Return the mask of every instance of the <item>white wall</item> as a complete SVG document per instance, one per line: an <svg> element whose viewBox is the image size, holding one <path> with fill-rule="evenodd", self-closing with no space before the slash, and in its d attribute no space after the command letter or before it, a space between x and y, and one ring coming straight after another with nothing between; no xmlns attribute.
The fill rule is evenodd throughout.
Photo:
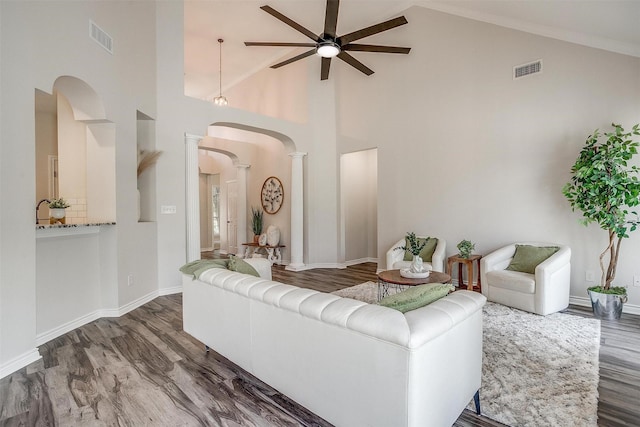
<svg viewBox="0 0 640 427"><path fill-rule="evenodd" d="M35 121L36 127L35 131L36 147L36 194L35 201L36 203L40 200L51 197L49 193L49 156L57 156L58 152L57 135L57 106L56 97L37 90L35 92L36 112ZM48 219L48 205L45 203L40 206L39 216L44 219Z"/></svg>
<svg viewBox="0 0 640 427"><path fill-rule="evenodd" d="M115 124L116 164L116 215L118 224L115 236L110 233L100 244L100 290L103 309L116 310L157 291L157 252L155 227L138 227L136 215L135 171L136 167L136 108L154 115L156 110L155 4L151 2L107 2L33 1L29 2L0 2L0 61L2 65L0 88L2 95L0 120L2 155L0 162L0 192L11 199L12 209L0 211L0 293L0 376L37 358L36 341L36 244L33 214L35 210L35 148L34 91L38 89L50 94L58 76L74 76L90 85L102 100L109 121ZM114 38L114 56L110 54L87 37L90 18ZM64 250L58 252L53 256L72 258L74 253ZM127 276L132 273L136 280L133 286L127 286ZM94 307L89 304L82 306L89 313ZM72 297L74 290L60 291Z"/></svg>
<svg viewBox="0 0 640 427"><path fill-rule="evenodd" d="M52 238L38 238L36 255L37 263L36 279L38 284L36 297L37 307L37 335L42 335L76 319L80 318L101 308L100 293L100 267L99 234L83 234ZM73 257L59 256L59 254L73 254Z"/></svg>
<svg viewBox="0 0 640 427"><path fill-rule="evenodd" d="M448 255L458 252L455 247L462 238L476 242L476 252L485 254L507 243L520 240L536 240L568 244L573 250L571 296L586 298L585 270L599 271L598 255L606 246L606 234L593 226L585 228L578 224L579 215L571 211L561 192L562 187L569 179L569 171L586 137L596 128L606 128L613 120L629 127L640 121L640 59L542 37L415 7L405 13L409 22L392 42L413 47L409 56L369 55L366 63L377 72L368 78L343 68L338 70L338 112L341 153L377 146L379 163L378 258L382 258L391 244L408 231L446 238ZM640 274L635 260L640 253L640 233L625 242L620 257L617 284L630 286L633 274ZM514 81L511 76L512 67L538 59L543 59L543 73ZM630 303L639 308L640 288L630 287Z"/></svg>
<svg viewBox="0 0 640 427"><path fill-rule="evenodd" d="M59 176L59 196L67 200L72 199L80 199L87 200L87 127L85 123L75 120L71 107L67 99L63 96L59 94L57 97L57 119L58 117L57 129Z"/></svg>

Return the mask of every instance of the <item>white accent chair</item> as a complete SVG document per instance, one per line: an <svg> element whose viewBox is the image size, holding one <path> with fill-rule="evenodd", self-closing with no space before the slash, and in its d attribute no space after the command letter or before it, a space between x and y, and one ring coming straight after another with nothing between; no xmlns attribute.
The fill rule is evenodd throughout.
<svg viewBox="0 0 640 427"><path fill-rule="evenodd" d="M570 267L571 249L567 246L550 243L532 242L520 242L503 247L481 258L481 272L482 292L488 300L493 302L541 315L545 315L565 309L569 305L570 285ZM516 252L516 244L521 245L544 246L557 246L559 250L537 266L534 274L506 270Z"/></svg>
<svg viewBox="0 0 640 427"><path fill-rule="evenodd" d="M395 250L395 248L405 245L405 238L403 238L395 243L389 250L386 255L387 261L387 270L409 268L412 261L404 261L404 257L405 251L401 250ZM437 237L438 240L431 262L425 261L424 262L425 267L430 265L433 271L445 272L444 267L446 244L446 240ZM426 236L416 236L419 238L426 238Z"/></svg>

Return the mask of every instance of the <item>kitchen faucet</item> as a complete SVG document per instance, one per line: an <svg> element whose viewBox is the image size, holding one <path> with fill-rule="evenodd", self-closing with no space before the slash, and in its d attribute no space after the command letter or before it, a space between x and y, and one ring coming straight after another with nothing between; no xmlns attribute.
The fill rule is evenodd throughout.
<svg viewBox="0 0 640 427"><path fill-rule="evenodd" d="M36 207L36 226L38 223L39 219L38 217L40 205L44 202L45 202L48 204L52 202L50 200L45 198L39 201Z"/></svg>

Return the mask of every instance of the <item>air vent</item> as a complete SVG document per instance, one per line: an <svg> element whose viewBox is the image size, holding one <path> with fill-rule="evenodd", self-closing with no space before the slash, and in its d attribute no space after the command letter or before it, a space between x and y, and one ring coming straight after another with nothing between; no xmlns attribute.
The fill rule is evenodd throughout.
<svg viewBox="0 0 640 427"><path fill-rule="evenodd" d="M542 72L542 60L537 60L537 61L530 63L522 65L517 66L513 68L513 79L516 79Z"/></svg>
<svg viewBox="0 0 640 427"><path fill-rule="evenodd" d="M113 55L113 39L104 31L92 21L90 21L90 37L106 50Z"/></svg>

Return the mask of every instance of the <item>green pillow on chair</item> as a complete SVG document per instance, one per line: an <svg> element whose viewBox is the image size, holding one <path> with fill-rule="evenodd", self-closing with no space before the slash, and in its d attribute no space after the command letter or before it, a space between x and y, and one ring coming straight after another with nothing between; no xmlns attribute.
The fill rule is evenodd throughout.
<svg viewBox="0 0 640 427"><path fill-rule="evenodd" d="M557 252L560 248L556 247L535 246L529 245L516 245L516 250L513 258L506 270L522 272L531 274L535 274L535 268L541 263Z"/></svg>
<svg viewBox="0 0 640 427"><path fill-rule="evenodd" d="M435 251L438 242L438 238L427 238L427 243L421 251L419 255L423 260L423 261L430 262L432 261L432 256ZM413 261L413 255L410 251L405 251L404 261ZM419 245L426 240L423 238L417 238ZM409 243L405 238L405 246L409 248Z"/></svg>
<svg viewBox="0 0 640 427"><path fill-rule="evenodd" d="M420 285L411 287L405 291L383 298L379 303L379 305L395 309L403 313L425 306L447 295L455 289L453 285L447 284L434 283L430 284Z"/></svg>

